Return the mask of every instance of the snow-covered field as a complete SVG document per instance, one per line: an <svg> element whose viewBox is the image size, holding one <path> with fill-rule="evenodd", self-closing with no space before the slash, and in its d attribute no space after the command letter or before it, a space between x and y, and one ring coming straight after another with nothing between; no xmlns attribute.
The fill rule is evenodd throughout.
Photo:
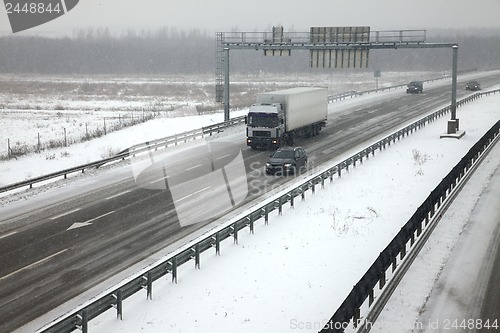
<svg viewBox="0 0 500 333"><path fill-rule="evenodd" d="M238 246L227 240L222 244L220 257L209 251L202 254L200 271L188 264L181 267L178 273L178 284L172 284L169 278L154 283L153 300L146 300L146 293L138 293L125 301L123 321L117 321L115 311L109 311L90 322L90 332L191 332L206 331L229 332L287 332L291 331L312 332L320 330L369 266L432 190L480 137L500 118L500 95L491 95L459 108L457 115L466 134L461 140L438 138L446 129L447 116L427 126L353 169L312 196L308 193L306 202L297 201L294 209L284 209L282 216L272 215L268 226L257 222L254 235L241 232ZM332 166L352 154L354 150L331 160ZM496 155L487 162L498 165L499 160ZM418 297L425 299L427 290L422 290ZM418 311L418 307L408 307L407 312ZM71 310L63 307L55 312ZM466 210L456 214L467 214Z"/></svg>
<svg viewBox="0 0 500 333"><path fill-rule="evenodd" d="M62 147L85 141L89 137L99 136L123 127L124 124L150 117L163 118L204 115L206 110L218 110L220 116L220 105L215 103L213 78L208 76L197 77L143 78L119 78L95 76L87 77L32 77L14 76L3 74L0 78L0 161L8 156L8 145L16 153L39 151L41 157L47 159L74 159L72 148L54 152L46 148ZM353 90L360 91L376 88L372 72L351 73L305 76L298 74L281 77L262 74L253 76L236 76L231 79L232 106L249 106L254 102L256 92L298 85L320 85L327 86L331 95ZM428 79L442 76L447 73L430 73L426 72L410 73L387 72L379 80L379 87L384 87L403 84L412 79ZM156 136L161 137L180 132L184 129L165 123L164 132L159 132ZM117 151L126 145L119 147L100 147L99 159ZM37 173L30 172L22 179L36 176ZM195 121L190 127L197 128L200 123ZM218 116L217 122L222 121L224 117Z"/></svg>

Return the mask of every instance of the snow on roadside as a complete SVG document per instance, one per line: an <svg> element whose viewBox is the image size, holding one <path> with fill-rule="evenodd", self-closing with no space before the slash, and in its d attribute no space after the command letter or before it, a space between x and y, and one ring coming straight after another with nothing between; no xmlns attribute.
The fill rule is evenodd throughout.
<svg viewBox="0 0 500 333"><path fill-rule="evenodd" d="M339 305L376 257L439 182L470 148L500 117L498 106L500 96L493 95L459 108L457 115L467 135L461 139L439 139L439 135L445 131L448 117L444 117L394 145L320 190L311 199L308 191L306 202L297 201L295 209L285 209L282 216L272 215L268 226L257 222L255 235L241 232L238 246L229 241L223 242L220 257L210 251L202 254L200 271L188 264L180 267L178 284L171 284L168 278L154 283L153 300L146 300L146 293L139 293L124 302L124 321L117 321L115 311L109 311L89 323L90 332L188 332L207 331L230 332L252 332L259 331L284 332L296 330L306 332L318 331Z"/></svg>
<svg viewBox="0 0 500 333"><path fill-rule="evenodd" d="M495 174L500 172L500 145L497 143L444 214L440 221L373 326L371 332L378 333L389 332L438 331L445 330L445 322L449 321L449 330L457 331L451 326L456 319L460 325L463 318L481 320L477 313L468 313L468 311L479 311L474 301L482 299L481 283L483 279L489 280L488 270L483 265L487 265L486 250L495 235L495 230L498 226L498 217L493 216L498 213L493 204L487 206L482 196L486 192L493 197L493 193L499 193L500 188L491 186ZM436 307L434 298L438 299L442 308ZM450 290L446 284L452 284L455 290Z"/></svg>
<svg viewBox="0 0 500 333"><path fill-rule="evenodd" d="M157 119L130 127L111 133L98 139L76 144L68 148L58 148L38 154L33 154L19 157L15 160L0 162L0 187L13 183L22 181L53 172L92 162L109 157L135 144L180 133L218 123L223 121L223 113L215 113L210 115L192 116L173 118L163 118ZM244 111L236 111L232 113L233 117L243 115Z"/></svg>
<svg viewBox="0 0 500 333"><path fill-rule="evenodd" d="M72 145L67 148L56 148L44 151L40 153L21 156L16 160L0 161L0 187L64 169L88 163L108 157L135 144L195 129L223 121L223 112L206 115L187 116L176 118L159 118L114 132L94 140ZM70 125L81 128L85 122L98 122L102 128L102 118L95 120L95 115L74 111L78 119L67 120L71 113L54 118L51 114L59 112L52 110L42 111L35 113L28 111L3 110L3 114L10 112L20 112L24 115L13 125L2 118L1 123L4 129L1 136L3 140L0 144L0 155L5 154L7 148L1 146L6 145L7 139L12 135L13 139L12 146L16 145L16 141L25 142L35 145L37 141L37 132L41 132L42 140L46 142L53 140L60 141L64 139L64 128ZM402 89L400 90L393 90L365 95L335 103L341 103L344 107L355 104L369 102L371 99L392 94L399 94ZM44 132L39 126L44 127L48 124L35 124L31 121L33 117L42 117L46 114L47 121L51 122L50 130ZM367 81L363 76L357 84L365 89L371 89L373 82ZM449 79L427 83L425 87L432 87L448 83ZM231 118L246 114L246 109L231 112ZM437 74L421 73L417 76L424 78L437 77ZM116 113L102 111L99 116L112 116L116 117ZM113 105L117 108L123 108L123 102L115 101ZM475 73L460 77L462 79L480 74ZM333 116L338 108L334 107L329 111ZM28 115L29 120L23 123L22 119ZM22 124L26 124L26 128L21 128ZM68 133L72 132L68 127ZM57 127L54 123L58 123Z"/></svg>

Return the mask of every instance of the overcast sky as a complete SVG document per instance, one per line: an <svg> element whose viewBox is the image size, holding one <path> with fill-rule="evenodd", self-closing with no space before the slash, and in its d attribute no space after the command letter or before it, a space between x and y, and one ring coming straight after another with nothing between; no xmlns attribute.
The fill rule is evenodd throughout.
<svg viewBox="0 0 500 333"><path fill-rule="evenodd" d="M65 15L26 32L37 33L66 34L71 36L75 28L100 27L107 27L116 32L132 28L138 30L145 28L153 30L163 26L184 29L197 28L212 33L219 31L229 31L236 27L238 31L268 31L274 25L283 25L286 31L308 31L310 26L371 26L371 30L412 29L500 27L500 0L274 0L109 0L80 0L77 6ZM5 8L3 5L0 9L0 32L4 35L12 34Z"/></svg>

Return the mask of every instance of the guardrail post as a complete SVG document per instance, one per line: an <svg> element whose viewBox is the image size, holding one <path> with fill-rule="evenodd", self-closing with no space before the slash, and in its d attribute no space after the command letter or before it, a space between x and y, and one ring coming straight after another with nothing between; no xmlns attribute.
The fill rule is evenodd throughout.
<svg viewBox="0 0 500 333"><path fill-rule="evenodd" d="M252 214L250 214L250 216L248 218L250 230L251 235L252 234L254 234L254 219Z"/></svg>
<svg viewBox="0 0 500 333"><path fill-rule="evenodd" d="M177 282L177 257L173 257L171 261L169 262L171 266L171 270L170 271L172 274L172 282L178 283ZM166 271L169 272L169 270Z"/></svg>
<svg viewBox="0 0 500 333"><path fill-rule="evenodd" d="M353 327L356 328L357 328L360 318L360 308L355 308L354 312L353 321Z"/></svg>
<svg viewBox="0 0 500 333"><path fill-rule="evenodd" d="M369 306L371 306L373 304L374 300L374 291L372 288L369 292Z"/></svg>
<svg viewBox="0 0 500 333"><path fill-rule="evenodd" d="M149 271L146 276L142 276L142 279L146 281L146 285L142 287L145 288L147 292L147 299L152 299L152 275L151 271Z"/></svg>
<svg viewBox="0 0 500 333"><path fill-rule="evenodd" d="M385 286L386 280L386 275L385 271L383 271L380 273L379 284L379 289L381 289Z"/></svg>
<svg viewBox="0 0 500 333"><path fill-rule="evenodd" d="M123 320L123 312L122 301L123 303L122 293L121 289L118 289L116 293L116 294L111 295L115 298L116 302L116 304L114 307L116 308L117 314L117 319L122 320Z"/></svg>
<svg viewBox="0 0 500 333"><path fill-rule="evenodd" d="M268 214L269 216L268 212L269 214L268 210L268 206L266 205L263 210L264 214L265 225L268 225Z"/></svg>
<svg viewBox="0 0 500 333"><path fill-rule="evenodd" d="M281 196L278 200L278 215L280 215L281 217L282 213L282 198Z"/></svg>
<svg viewBox="0 0 500 333"><path fill-rule="evenodd" d="M237 222L235 222L231 227L231 229L233 233L234 241L235 244L238 244L238 229Z"/></svg>
<svg viewBox="0 0 500 333"><path fill-rule="evenodd" d="M403 260L404 256L405 258L406 252L406 244L405 242L400 252L400 260Z"/></svg>
<svg viewBox="0 0 500 333"><path fill-rule="evenodd" d="M81 330L82 332L83 333L88 333L88 321L87 310L85 309L83 309L80 314L77 315L78 320L80 321L80 325L77 324L77 328Z"/></svg>
<svg viewBox="0 0 500 333"><path fill-rule="evenodd" d="M197 243L192 250L194 251L195 267L196 268L200 269L200 256L199 243Z"/></svg>
<svg viewBox="0 0 500 333"><path fill-rule="evenodd" d="M220 255L220 236L218 232L214 235L216 236L211 239L215 241L216 255Z"/></svg>

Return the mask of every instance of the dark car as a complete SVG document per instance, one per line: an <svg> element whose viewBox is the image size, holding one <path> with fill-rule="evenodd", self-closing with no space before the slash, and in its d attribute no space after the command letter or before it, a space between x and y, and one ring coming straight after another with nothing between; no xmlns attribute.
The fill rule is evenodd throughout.
<svg viewBox="0 0 500 333"><path fill-rule="evenodd" d="M275 153L271 156L270 160L266 164L266 174L293 174L297 173L297 171L301 172L307 168L307 156L306 152L303 148L299 147L284 147L277 149Z"/></svg>
<svg viewBox="0 0 500 333"><path fill-rule="evenodd" d="M467 90L474 91L481 90L481 87L479 82L474 80L466 83L466 85L465 89Z"/></svg>
<svg viewBox="0 0 500 333"><path fill-rule="evenodd" d="M419 81L412 81L407 85L407 89L406 92L409 93L423 93L423 82Z"/></svg>

